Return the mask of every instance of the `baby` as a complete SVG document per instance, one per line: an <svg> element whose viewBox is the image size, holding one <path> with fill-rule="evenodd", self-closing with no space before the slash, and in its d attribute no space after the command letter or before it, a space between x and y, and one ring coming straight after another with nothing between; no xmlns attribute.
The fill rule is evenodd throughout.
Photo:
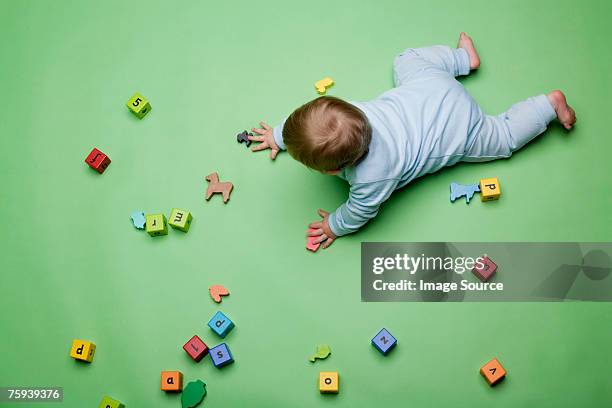
<svg viewBox="0 0 612 408"><path fill-rule="evenodd" d="M331 214L322 210L317 211L323 220L309 224L313 230L307 235L316 237L314 243L322 243L323 248L329 247L337 237L354 232L377 215L380 206L395 190L403 187L416 178L462 161L470 162L487 161L507 157L546 130L548 124L555 118L569 131L577 119L561 90L555 90L546 95L539 95L513 105L508 111L496 116L486 115L455 77L467 74L480 66L479 56L470 37L461 32L456 50L442 46L406 50L394 60L394 79L396 87L369 102L347 102L334 97L320 97L298 108L279 126L272 128L262 121L260 129L252 129L259 135L248 138L259 143L252 151L271 149L270 157L274 159L280 150L287 150L292 157L311 168L330 175L338 175L350 184L349 199Z"/></svg>

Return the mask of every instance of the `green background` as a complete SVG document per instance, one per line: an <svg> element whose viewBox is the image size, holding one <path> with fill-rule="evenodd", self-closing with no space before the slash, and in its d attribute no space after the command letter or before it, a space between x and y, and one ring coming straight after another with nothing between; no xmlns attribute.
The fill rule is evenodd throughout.
<svg viewBox="0 0 612 408"><path fill-rule="evenodd" d="M209 384L204 407L416 406L545 407L603 406L612 400L609 374L612 305L604 303L502 303L498 304L360 303L360 241L612 241L612 140L609 133L611 2L539 1L382 1L234 2L190 1L68 1L0 0L0 168L3 223L0 298L0 385L64 386L66 407L95 407L105 393L132 407L178 407L180 397L159 391L160 370L181 369L187 381L200 378ZM274 125L301 103L316 97L313 83L327 74L337 81L330 94L353 100L370 100L392 86L391 61L403 48L440 44L454 45L462 29L472 35L483 60L481 70L462 81L487 112L498 113L529 96L561 87L579 114L576 129L568 134L557 125L510 160L484 164L463 164L426 177L393 195L376 219L358 233L338 240L330 249L314 254L305 251L305 224L316 219L316 208L333 210L346 198L347 187L341 180L309 171L282 153L275 162L236 143L235 134L263 119ZM209 359L192 363L180 346L196 333L212 346L221 342L205 325L217 309L227 313L237 325L226 339L237 362L218 371ZM153 239L132 227L129 216L134 210L169 213L172 207L186 208L195 214L191 230ZM450 181L469 183L488 176L499 176L504 197L497 203L448 203ZM219 196L204 202L205 175L213 171L236 186L230 202L224 206ZM93 340L98 346L93 364L78 364L67 356L73 337ZM491 357L498 357L509 373L501 386L490 389L477 371ZM385 359L369 343L384 325L399 339L399 346ZM340 372L340 395L320 396L317 387L319 370ZM151 101L152 111L141 121L129 113L124 103L137 90ZM94 146L111 156L112 163L102 176L82 162ZM209 284L227 285L232 295L217 306L206 293ZM306 360L319 342L331 344L332 356L313 365Z"/></svg>

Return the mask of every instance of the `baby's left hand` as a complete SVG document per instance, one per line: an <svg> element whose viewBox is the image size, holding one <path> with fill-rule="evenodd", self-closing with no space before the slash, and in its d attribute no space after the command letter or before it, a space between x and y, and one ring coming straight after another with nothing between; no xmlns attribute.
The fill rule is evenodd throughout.
<svg viewBox="0 0 612 408"><path fill-rule="evenodd" d="M318 213L323 219L322 221L316 221L309 224L309 228L315 229L307 234L309 236L317 237L313 242L313 244L322 243L322 247L325 249L331 245L337 237L333 233L329 227L328 221L329 213L319 208Z"/></svg>

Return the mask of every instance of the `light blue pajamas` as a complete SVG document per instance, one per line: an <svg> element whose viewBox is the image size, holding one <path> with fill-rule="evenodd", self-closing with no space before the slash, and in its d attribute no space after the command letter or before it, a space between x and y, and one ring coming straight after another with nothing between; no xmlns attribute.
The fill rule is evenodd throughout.
<svg viewBox="0 0 612 408"><path fill-rule="evenodd" d="M351 102L366 114L372 129L372 138L367 155L356 166L343 169L339 176L350 183L349 199L329 216L329 225L333 233L339 236L354 232L377 215L380 206L395 190L403 187L416 178L462 161L484 161L508 157L545 130L549 122L557 116L546 95L536 96L514 105L506 112L497 116L485 115L475 101L454 77L470 73L468 53L462 49L452 49L443 45L418 49L408 49L396 57L394 64L395 87L370 102ZM281 149L285 149L282 137L283 123L274 128L274 139Z"/></svg>

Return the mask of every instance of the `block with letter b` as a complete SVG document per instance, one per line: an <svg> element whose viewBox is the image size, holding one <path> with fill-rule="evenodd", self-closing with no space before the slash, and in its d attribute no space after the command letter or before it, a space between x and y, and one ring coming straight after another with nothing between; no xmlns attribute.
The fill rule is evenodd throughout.
<svg viewBox="0 0 612 408"><path fill-rule="evenodd" d="M486 201L496 200L500 198L501 192L499 181L497 177L493 178L480 179L480 183L481 199L483 202Z"/></svg>
<svg viewBox="0 0 612 408"><path fill-rule="evenodd" d="M96 345L92 342L83 340L75 339L72 344L70 355L74 359L90 363L93 361L94 355L96 349Z"/></svg>
<svg viewBox="0 0 612 408"><path fill-rule="evenodd" d="M152 237L164 235L168 234L167 222L165 216L162 214L150 214L146 216L146 224L145 228L147 233Z"/></svg>
<svg viewBox="0 0 612 408"><path fill-rule="evenodd" d="M133 113L139 118L141 119L151 110L151 106L148 100L137 92L127 101L126 105L130 110Z"/></svg>
<svg viewBox="0 0 612 408"><path fill-rule="evenodd" d="M193 218L191 213L189 211L173 208L169 220L169 224L172 228L177 229L184 232L188 232L191 223Z"/></svg>

